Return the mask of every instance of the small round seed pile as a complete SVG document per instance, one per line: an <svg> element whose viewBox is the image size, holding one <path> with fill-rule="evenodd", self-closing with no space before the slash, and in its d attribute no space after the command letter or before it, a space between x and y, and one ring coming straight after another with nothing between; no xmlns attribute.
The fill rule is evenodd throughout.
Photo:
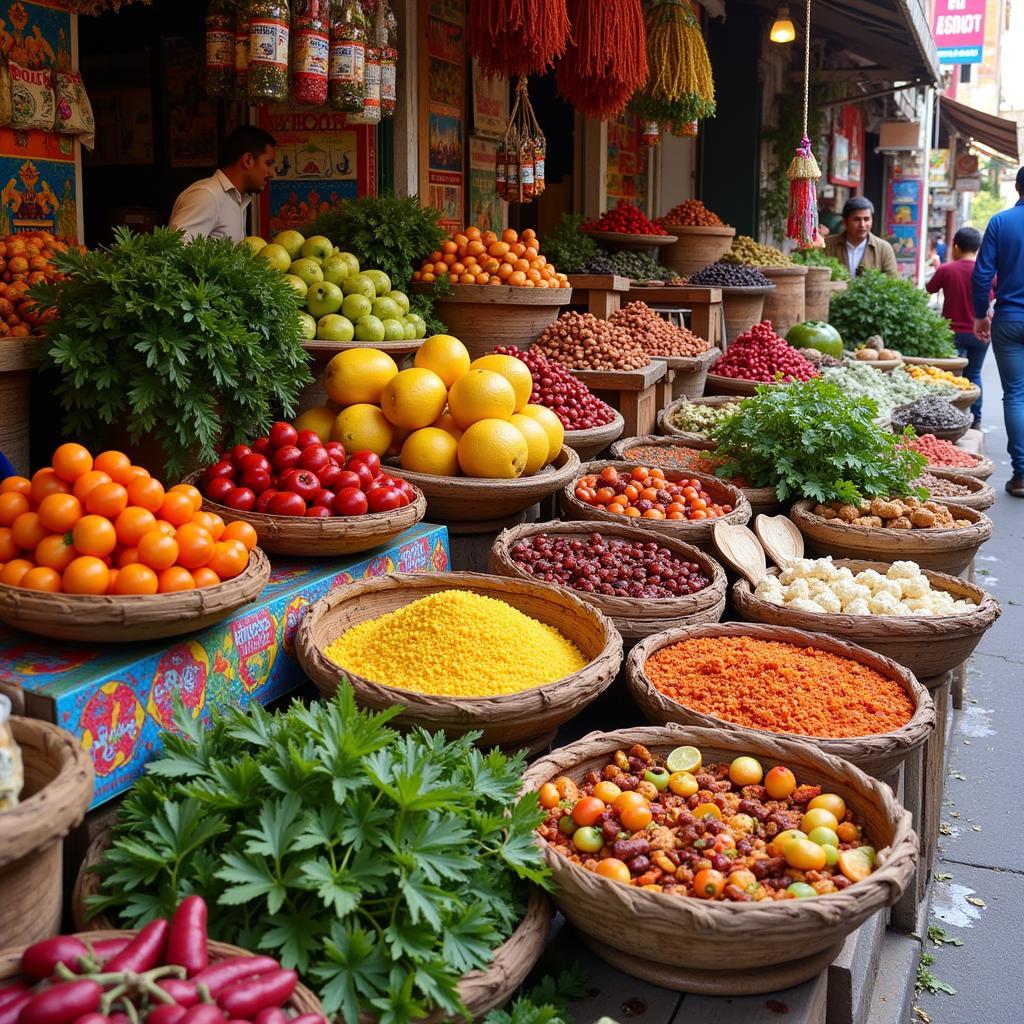
<svg viewBox="0 0 1024 1024"><path fill-rule="evenodd" d="M692 285L711 287L770 287L772 282L756 268L740 263L720 261L703 268L690 277L688 283Z"/></svg>
<svg viewBox="0 0 1024 1024"><path fill-rule="evenodd" d="M730 251L722 258L727 262L747 264L751 266L774 267L786 267L794 265L792 260L779 250L769 246L763 245L748 236L740 235L734 239Z"/></svg>
<svg viewBox="0 0 1024 1024"><path fill-rule="evenodd" d="M971 425L972 417L969 412L959 410L945 399L935 396L926 396L906 405L901 406L894 410L891 417L894 425L902 428L909 425L914 426L918 425L930 429L952 430Z"/></svg>
<svg viewBox="0 0 1024 1024"><path fill-rule="evenodd" d="M628 329L586 313L567 312L543 331L533 345L533 350L538 350L552 362L578 369L605 370L629 370L638 369L650 363L650 357L634 339Z"/></svg>
<svg viewBox="0 0 1024 1024"><path fill-rule="evenodd" d="M674 325L654 311L645 302L635 301L620 309L610 317L610 322L629 331L632 337L649 355L691 357L707 351L710 346L708 342L685 328Z"/></svg>

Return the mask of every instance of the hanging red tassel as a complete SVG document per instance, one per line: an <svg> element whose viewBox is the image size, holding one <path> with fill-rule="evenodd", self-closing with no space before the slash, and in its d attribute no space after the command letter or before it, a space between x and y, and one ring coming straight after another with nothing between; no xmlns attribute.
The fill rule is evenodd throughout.
<svg viewBox="0 0 1024 1024"><path fill-rule="evenodd" d="M797 241L801 248L807 248L817 240L818 216L816 185L821 176L820 169L812 151L809 139L805 135L787 172L790 182L790 197L786 233L787 238Z"/></svg>
<svg viewBox="0 0 1024 1024"><path fill-rule="evenodd" d="M608 120L621 114L632 96L647 81L648 71L644 19L640 0L570 0L571 38L557 70L558 92L579 111L589 118Z"/></svg>
<svg viewBox="0 0 1024 1024"><path fill-rule="evenodd" d="M466 34L468 50L478 59L485 76L511 79L523 75L544 73L565 52L569 33L569 19L566 0L473 0L468 4Z"/></svg>

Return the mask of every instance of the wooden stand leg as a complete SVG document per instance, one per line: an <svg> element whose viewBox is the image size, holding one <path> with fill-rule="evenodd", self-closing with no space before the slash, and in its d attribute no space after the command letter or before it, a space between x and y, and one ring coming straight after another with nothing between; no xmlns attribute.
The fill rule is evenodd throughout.
<svg viewBox="0 0 1024 1024"><path fill-rule="evenodd" d="M621 308L621 296L619 292L601 290L591 288L588 292L588 311L597 318L608 319Z"/></svg>
<svg viewBox="0 0 1024 1024"><path fill-rule="evenodd" d="M676 371L670 367L667 371L664 377L655 384L655 403L658 410L666 408L673 400L673 386L676 375Z"/></svg>
<svg viewBox="0 0 1024 1024"><path fill-rule="evenodd" d="M712 330L711 303L692 302L691 307L691 331L704 339L711 341L710 335Z"/></svg>

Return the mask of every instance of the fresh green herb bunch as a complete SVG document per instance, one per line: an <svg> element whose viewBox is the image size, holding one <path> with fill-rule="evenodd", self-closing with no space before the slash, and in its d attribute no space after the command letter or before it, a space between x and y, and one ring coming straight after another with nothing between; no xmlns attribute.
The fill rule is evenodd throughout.
<svg viewBox="0 0 1024 1024"><path fill-rule="evenodd" d="M567 274L575 274L584 272L589 264L602 253L594 239L580 231L585 218L579 214L567 214L563 213L556 227L543 241L543 251L550 262L561 272Z"/></svg>
<svg viewBox="0 0 1024 1024"><path fill-rule="evenodd" d="M806 266L827 267L831 270L830 281L847 281L851 278L848 270L838 259L829 255L822 248L809 248L793 251L789 256L795 263Z"/></svg>
<svg viewBox="0 0 1024 1024"><path fill-rule="evenodd" d="M925 498L924 490L912 485L924 468L923 458L900 443L902 439L877 425L878 408L870 398L850 398L834 383L817 378L780 387L759 386L754 397L743 400L737 413L715 427L711 435L718 445L714 455L726 461L715 472L723 478L743 476L755 487L774 486L780 502L810 498L822 503L833 501L856 503L862 498L917 495Z"/></svg>
<svg viewBox="0 0 1024 1024"><path fill-rule="evenodd" d="M56 317L47 324L47 363L61 373L56 398L65 411L65 426L70 436L93 437L115 424L126 428L133 443L148 435L158 439L166 455L166 473L176 476L196 454L204 462L214 461L217 449L264 433L276 416L293 417L302 388L312 381L301 342L302 331L295 291L246 245L235 246L228 240L198 238L186 246L180 233L164 228L139 236L122 227L111 246L83 253L73 248L53 258L65 281L35 286L30 295L42 306L56 309Z"/></svg>
<svg viewBox="0 0 1024 1024"><path fill-rule="evenodd" d="M361 1010L392 1024L426 1018L435 1007L454 1017L466 1014L456 987L462 974L482 968L523 917L526 880L545 885L547 872L532 833L544 818L535 793L519 797L524 758L474 748L475 733L455 740L417 730L401 736L386 725L402 709L373 713L358 709L347 682L332 702L293 705L273 716L254 703L248 712L233 709L206 726L177 704L174 734L163 735L164 749L124 801L100 873L101 894L89 900L90 909L111 912L128 928L170 913L183 896L196 892L210 904L210 937L273 954L318 991L328 1017L340 1012L348 1024L356 1024Z"/></svg>
<svg viewBox="0 0 1024 1024"><path fill-rule="evenodd" d="M888 346L912 357L948 357L956 355L952 330L947 320L928 306L928 295L906 279L887 275L875 270L866 270L851 282L847 290L833 296L830 310L830 322L840 333L847 348L857 348L874 335L880 335Z"/></svg>
<svg viewBox="0 0 1024 1024"><path fill-rule="evenodd" d="M439 211L421 206L417 196L399 197L383 193L377 196L366 196L344 201L319 216L301 231L307 237L316 234L325 235L343 250L352 251L363 267L380 269L391 278L393 288L405 290L415 268L427 254L440 248L447 235L438 223Z"/></svg>

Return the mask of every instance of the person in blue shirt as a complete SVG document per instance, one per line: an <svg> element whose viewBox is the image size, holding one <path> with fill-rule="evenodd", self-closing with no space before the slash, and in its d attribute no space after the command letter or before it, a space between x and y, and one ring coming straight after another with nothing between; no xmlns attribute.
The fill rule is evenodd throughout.
<svg viewBox="0 0 1024 1024"><path fill-rule="evenodd" d="M1013 475L1006 485L1006 491L1015 497L1024 497L1024 166L1016 174L1016 188L1019 198L1013 207L994 216L987 227L972 276L972 299L975 318L974 333L981 342L991 342L1003 388L1004 416ZM994 278L996 282L994 314L990 313L990 291Z"/></svg>

